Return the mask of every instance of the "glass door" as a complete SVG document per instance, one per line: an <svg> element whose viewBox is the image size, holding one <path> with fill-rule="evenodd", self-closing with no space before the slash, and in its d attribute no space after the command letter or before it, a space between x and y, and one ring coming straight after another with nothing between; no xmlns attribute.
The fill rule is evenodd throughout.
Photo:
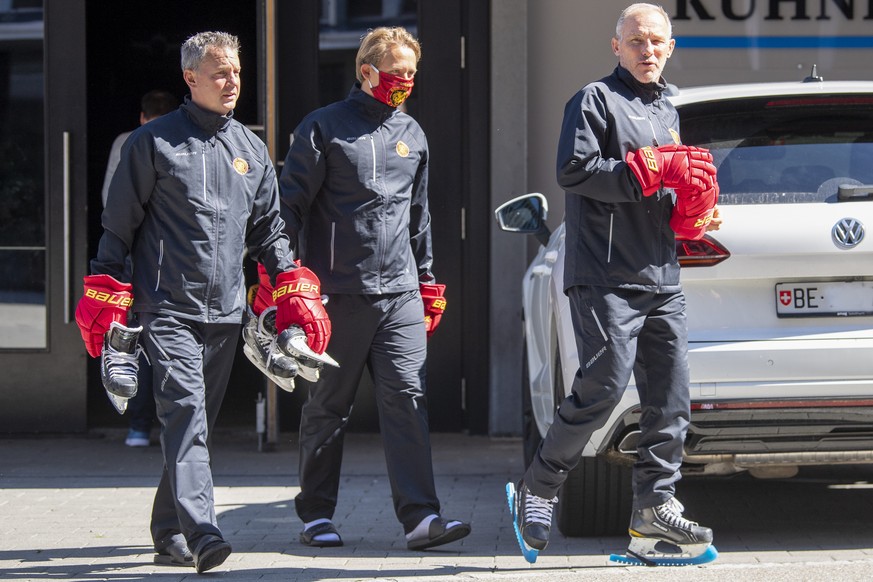
<svg viewBox="0 0 873 582"><path fill-rule="evenodd" d="M85 354L72 312L84 270L85 163L84 88L80 78L84 67L84 5L78 0L0 0L0 371L0 432L71 432L85 429Z"/></svg>
<svg viewBox="0 0 873 582"><path fill-rule="evenodd" d="M45 349L47 345L46 253L44 155L44 121L43 14L41 2L0 2L0 226L0 345L0 349Z"/></svg>

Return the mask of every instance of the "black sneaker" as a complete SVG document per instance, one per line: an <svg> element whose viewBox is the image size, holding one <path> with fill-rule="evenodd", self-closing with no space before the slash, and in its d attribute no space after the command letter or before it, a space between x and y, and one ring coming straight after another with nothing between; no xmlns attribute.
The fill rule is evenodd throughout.
<svg viewBox="0 0 873 582"><path fill-rule="evenodd" d="M221 538L216 538L206 543L193 557L193 560L196 571L199 574L219 566L227 559L232 552L232 548L230 544Z"/></svg>

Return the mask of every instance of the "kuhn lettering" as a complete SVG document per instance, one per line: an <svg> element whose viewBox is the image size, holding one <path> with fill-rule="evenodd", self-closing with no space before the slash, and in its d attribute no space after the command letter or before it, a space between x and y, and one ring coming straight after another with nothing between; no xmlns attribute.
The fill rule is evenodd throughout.
<svg viewBox="0 0 873 582"><path fill-rule="evenodd" d="M722 18L734 21L744 21L754 19L763 15L763 21L778 21L788 19L794 21L803 21L810 20L825 21L833 19L833 15L844 20L852 21L856 19L869 20L873 19L873 0L858 2L841 0L677 0L676 13L671 19L675 21L686 21L693 20L710 21ZM788 5L784 13L783 5ZM856 13L855 4L859 5Z"/></svg>

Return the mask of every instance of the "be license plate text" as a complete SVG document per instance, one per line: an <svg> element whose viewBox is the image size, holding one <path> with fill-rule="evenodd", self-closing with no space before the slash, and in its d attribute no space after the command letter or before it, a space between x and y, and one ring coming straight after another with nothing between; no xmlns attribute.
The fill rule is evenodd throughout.
<svg viewBox="0 0 873 582"><path fill-rule="evenodd" d="M777 317L814 317L819 316L844 317L873 315L873 281L826 282L822 281L804 282L778 283L775 288Z"/></svg>

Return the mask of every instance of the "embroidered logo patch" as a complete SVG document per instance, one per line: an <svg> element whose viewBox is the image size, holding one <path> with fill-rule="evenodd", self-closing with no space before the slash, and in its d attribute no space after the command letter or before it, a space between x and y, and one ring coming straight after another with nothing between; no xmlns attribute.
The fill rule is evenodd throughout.
<svg viewBox="0 0 873 582"><path fill-rule="evenodd" d="M241 175L245 175L249 171L249 167L248 162L241 158L235 158L232 163L234 169L237 173Z"/></svg>
<svg viewBox="0 0 873 582"><path fill-rule="evenodd" d="M402 141L398 141L396 145L396 151L398 155L405 158L410 154L410 150L407 144Z"/></svg>

